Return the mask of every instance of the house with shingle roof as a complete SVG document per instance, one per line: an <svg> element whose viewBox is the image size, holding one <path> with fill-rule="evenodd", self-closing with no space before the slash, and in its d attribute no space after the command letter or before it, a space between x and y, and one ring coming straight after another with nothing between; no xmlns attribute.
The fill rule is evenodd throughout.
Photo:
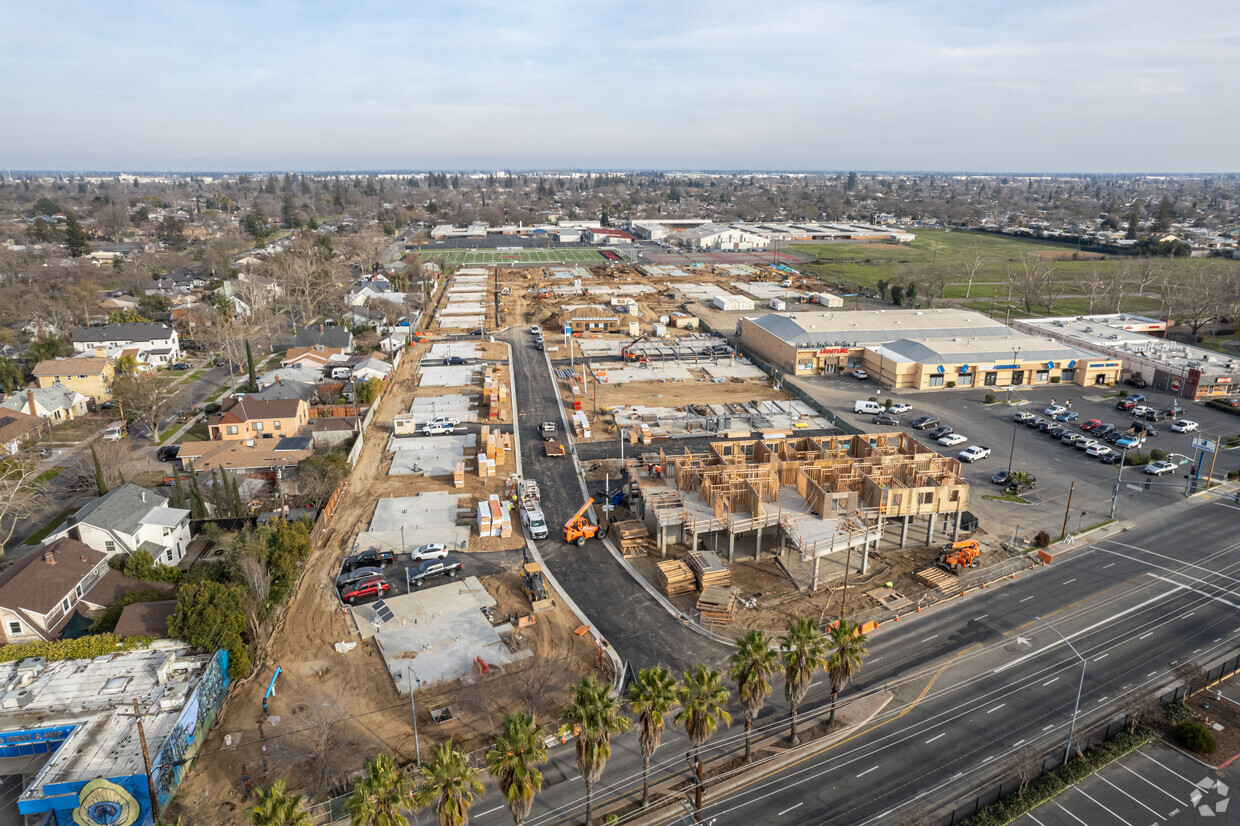
<svg viewBox="0 0 1240 826"><path fill-rule="evenodd" d="M5 643L56 639L82 602L90 612L106 606L88 598L95 587L111 571L105 555L74 539L63 537L52 542L36 552L18 560L0 575L0 628Z"/></svg>
<svg viewBox="0 0 1240 826"><path fill-rule="evenodd" d="M171 507L169 500L154 491L127 482L88 503L71 516L59 531L60 535L68 535L109 556L132 553L137 550L148 551L156 564L175 565L181 561L190 542L189 510Z"/></svg>
<svg viewBox="0 0 1240 826"><path fill-rule="evenodd" d="M208 423L212 440L243 440L295 436L309 424L309 407L303 399L257 399L250 396L243 396L226 402L219 413L210 417Z"/></svg>

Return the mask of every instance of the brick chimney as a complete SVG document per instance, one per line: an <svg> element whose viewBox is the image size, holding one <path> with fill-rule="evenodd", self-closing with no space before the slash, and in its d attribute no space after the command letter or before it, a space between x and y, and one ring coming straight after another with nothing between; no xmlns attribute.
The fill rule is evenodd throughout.
<svg viewBox="0 0 1240 826"><path fill-rule="evenodd" d="M38 415L37 412L36 404L32 389L27 389L27 399L30 415Z"/></svg>
<svg viewBox="0 0 1240 826"><path fill-rule="evenodd" d="M51 565L56 565L55 553L49 550L44 552L43 556L43 560L46 564Z"/></svg>

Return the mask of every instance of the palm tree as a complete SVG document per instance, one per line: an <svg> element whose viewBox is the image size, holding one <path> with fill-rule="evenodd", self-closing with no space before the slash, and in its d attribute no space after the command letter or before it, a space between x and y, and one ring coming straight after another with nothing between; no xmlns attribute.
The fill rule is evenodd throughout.
<svg viewBox="0 0 1240 826"><path fill-rule="evenodd" d="M409 820L404 816L405 804L413 787L413 780L406 771L397 767L391 754L381 753L365 762L365 776L355 785L354 790L348 801L348 808L353 826L408 826Z"/></svg>
<svg viewBox="0 0 1240 826"><path fill-rule="evenodd" d="M778 665L778 654L765 633L759 630L751 630L737 640L737 651L731 656L728 675L736 684L745 715L745 762L751 761L751 725L760 712L772 690L769 680Z"/></svg>
<svg viewBox="0 0 1240 826"><path fill-rule="evenodd" d="M629 691L629 705L637 717L637 725L643 761L642 807L648 805L648 784L650 761L660 743L665 724L665 716L679 705L676 682L668 669L658 666L639 671L635 682L631 684Z"/></svg>
<svg viewBox="0 0 1240 826"><path fill-rule="evenodd" d="M715 733L721 721L724 725L731 725L731 716L725 707L729 699L730 693L724 684L722 671L699 663L693 670L685 672L677 692L683 708L675 716L675 722L683 724L695 747L695 757L700 751L700 747Z"/></svg>
<svg viewBox="0 0 1240 826"><path fill-rule="evenodd" d="M303 808L303 796L298 794L289 794L286 790L285 780L281 779L275 781L267 792L260 788L254 789L258 804L248 812L248 821L251 826L312 826L311 818Z"/></svg>
<svg viewBox="0 0 1240 826"><path fill-rule="evenodd" d="M484 785L475 778L479 771L469 765L467 753L449 739L445 743L434 746L430 760L422 764L419 770L422 786L413 793L413 802L419 809L434 805L440 826L464 826L468 821L468 811L475 801L475 797L484 793Z"/></svg>
<svg viewBox="0 0 1240 826"><path fill-rule="evenodd" d="M810 616L796 615L789 618L786 627L786 632L780 640L781 646L784 650L783 659L785 682L785 696L790 705L790 743L795 746L800 743L797 733L797 707L807 692L815 671L827 667L827 653L825 641L814 620Z"/></svg>
<svg viewBox="0 0 1240 826"><path fill-rule="evenodd" d="M573 698L562 714L566 723L561 728L561 736L577 731L576 765L586 784L586 825L590 824L593 812L593 797L594 787L602 772L611 753L610 736L629 730L633 721L621 712L618 699L607 686L600 684L593 675L587 675L571 686Z"/></svg>
<svg viewBox="0 0 1240 826"><path fill-rule="evenodd" d="M518 712L504 716L503 733L486 756L487 766L493 778L497 780L514 821L519 826L530 813L535 794L542 789L543 773L536 767L548 761L547 749L544 743L547 732L536 724L532 713Z"/></svg>
<svg viewBox="0 0 1240 826"><path fill-rule="evenodd" d="M119 376L131 376L137 371L138 363L135 355L131 354L123 354L117 360L114 366L115 374Z"/></svg>
<svg viewBox="0 0 1240 826"><path fill-rule="evenodd" d="M832 700L829 723L834 723L837 697L854 675L858 672L867 653L865 635L861 633L859 624L842 618L830 631L828 636L830 653L826 668L831 685L831 696Z"/></svg>

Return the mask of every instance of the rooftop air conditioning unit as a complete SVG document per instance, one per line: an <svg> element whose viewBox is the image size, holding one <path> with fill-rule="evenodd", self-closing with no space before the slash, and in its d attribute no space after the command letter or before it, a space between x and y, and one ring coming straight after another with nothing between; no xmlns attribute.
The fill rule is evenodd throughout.
<svg viewBox="0 0 1240 826"><path fill-rule="evenodd" d="M27 707L33 700L35 696L34 692L26 687L15 691L6 692L0 699L0 707L7 709L18 709Z"/></svg>
<svg viewBox="0 0 1240 826"><path fill-rule="evenodd" d="M41 657L30 657L22 660L18 663L16 671L19 675L29 673L36 677L42 673L45 669L45 659Z"/></svg>

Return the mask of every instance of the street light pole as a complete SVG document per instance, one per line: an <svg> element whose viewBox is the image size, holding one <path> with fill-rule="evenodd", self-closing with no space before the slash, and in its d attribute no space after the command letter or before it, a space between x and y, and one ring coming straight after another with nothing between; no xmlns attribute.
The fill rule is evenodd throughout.
<svg viewBox="0 0 1240 826"><path fill-rule="evenodd" d="M1126 456L1127 448L1124 448L1121 455L1121 459L1118 464L1117 479L1115 485L1109 519L1114 520L1116 514L1118 495L1120 491L1122 480L1122 470L1126 462Z"/></svg>
<svg viewBox="0 0 1240 826"><path fill-rule="evenodd" d="M1013 417L1013 426L1012 435L1009 458L1008 475L1010 476L1012 470L1014 459L1014 448L1017 429L1019 425ZM1011 404L1011 395L1012 383L1010 379L1007 391L1007 405L1010 412ZM1016 363L1018 348L1014 348L1013 355L1013 363Z"/></svg>
<svg viewBox="0 0 1240 826"><path fill-rule="evenodd" d="M1081 661L1081 674L1074 709L1072 714L1066 747L1063 762L1065 766L1070 757L1076 719L1078 714L1080 701L1083 690L1083 685L1086 671L1087 661L1075 648L1068 639L1051 624L1046 622L1046 626L1059 635L1072 652ZM1040 621L1039 616L1034 619Z"/></svg>

